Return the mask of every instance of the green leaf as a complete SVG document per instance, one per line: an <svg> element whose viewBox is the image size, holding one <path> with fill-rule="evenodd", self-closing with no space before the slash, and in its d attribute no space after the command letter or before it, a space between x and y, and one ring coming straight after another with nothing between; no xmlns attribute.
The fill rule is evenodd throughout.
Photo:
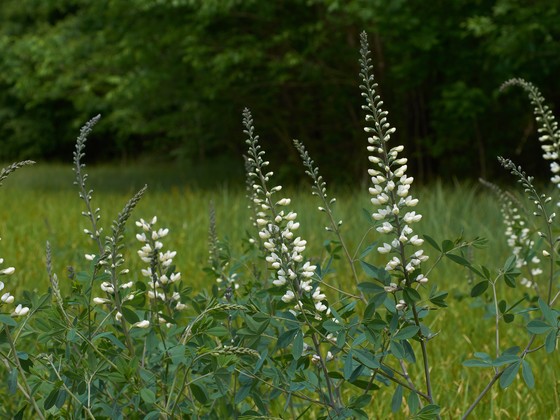
<svg viewBox="0 0 560 420"><path fill-rule="evenodd" d="M156 395L155 394L152 390L147 388L144 388L140 390L140 396L144 402L148 404L152 404L155 403L156 399Z"/></svg>
<svg viewBox="0 0 560 420"><path fill-rule="evenodd" d="M463 366L468 367L484 367L482 368L490 367L492 366L491 362L480 360L475 359L471 359L464 362L463 361Z"/></svg>
<svg viewBox="0 0 560 420"><path fill-rule="evenodd" d="M513 314L507 313L503 315L503 318L506 323L510 323L514 321L515 316Z"/></svg>
<svg viewBox="0 0 560 420"><path fill-rule="evenodd" d="M193 395L197 401L204 405L208 402L208 396L204 387L199 385L195 383L191 383L189 386Z"/></svg>
<svg viewBox="0 0 560 420"><path fill-rule="evenodd" d="M372 397L371 394L363 394L355 399L354 401L349 404L349 407L355 409L359 409L365 407L369 405Z"/></svg>
<svg viewBox="0 0 560 420"><path fill-rule="evenodd" d="M514 380L518 372L519 368L521 364L521 360L512 364L506 368L500 378L500 385L502 389L504 389L508 387Z"/></svg>
<svg viewBox="0 0 560 420"><path fill-rule="evenodd" d="M369 245L362 251L362 252L359 257L359 259L363 259L364 258L368 255L376 248L377 244L377 242L374 243Z"/></svg>
<svg viewBox="0 0 560 420"><path fill-rule="evenodd" d="M469 267L472 265L471 264L468 260L463 257L459 255L452 254L446 253L448 254L445 254L449 259L458 264L465 267Z"/></svg>
<svg viewBox="0 0 560 420"><path fill-rule="evenodd" d="M72 329L69 329L66 335L66 338L68 342L73 343L77 342L77 332L75 328L70 328Z"/></svg>
<svg viewBox="0 0 560 420"><path fill-rule="evenodd" d="M3 314L0 314L0 323L2 323L8 326L13 326L11 327L17 326L17 323L11 316Z"/></svg>
<svg viewBox="0 0 560 420"><path fill-rule="evenodd" d="M346 331L342 330L337 335L336 339L336 343L337 347L342 348L343 348L346 342Z"/></svg>
<svg viewBox="0 0 560 420"><path fill-rule="evenodd" d="M413 417L413 419L418 420L431 420L439 417L440 411L440 407L434 404L430 404L425 406Z"/></svg>
<svg viewBox="0 0 560 420"><path fill-rule="evenodd" d="M366 350L355 350L355 355L358 360L365 366L373 370L377 369L381 366L377 360L376 361L370 352Z"/></svg>
<svg viewBox="0 0 560 420"><path fill-rule="evenodd" d="M8 379L8 389L9 393L13 395L17 392L17 382L18 372L16 368L14 368L9 372Z"/></svg>
<svg viewBox="0 0 560 420"><path fill-rule="evenodd" d="M406 287L403 291L403 295L404 299L407 303L412 304L416 302L421 300L421 297L419 293L415 289L410 287Z"/></svg>
<svg viewBox="0 0 560 420"><path fill-rule="evenodd" d="M227 336L229 333L228 329L223 326L219 325L213 327L206 330L206 333L212 336L219 337Z"/></svg>
<svg viewBox="0 0 560 420"><path fill-rule="evenodd" d="M532 334L544 334L549 332L552 328L550 325L540 320L531 320L527 325L527 330Z"/></svg>
<svg viewBox="0 0 560 420"><path fill-rule="evenodd" d="M500 302L498 304L498 309L501 314L505 313L507 308L507 304L505 300L500 300Z"/></svg>
<svg viewBox="0 0 560 420"><path fill-rule="evenodd" d="M406 355L403 346L397 341L391 341L390 343L389 350L391 354L395 357L400 360L404 359Z"/></svg>
<svg viewBox="0 0 560 420"><path fill-rule="evenodd" d="M394 414L395 413L399 411L402 404L403 394L402 386L398 385L396 388L392 398L391 405L391 410Z"/></svg>
<svg viewBox="0 0 560 420"><path fill-rule="evenodd" d="M532 372L532 370L529 364L526 360L522 360L522 375L525 382L529 389L533 389L535 385L535 381L534 376Z"/></svg>
<svg viewBox="0 0 560 420"><path fill-rule="evenodd" d="M551 330L546 337L545 342L545 349L547 353L553 353L556 347L557 337L558 330Z"/></svg>
<svg viewBox="0 0 560 420"><path fill-rule="evenodd" d="M389 282L390 278L390 274L383 268L376 267L360 259L360 263L363 269L367 276L375 279L380 281L385 284Z"/></svg>
<svg viewBox="0 0 560 420"><path fill-rule="evenodd" d="M408 406L411 414L415 414L418 410L420 403L418 396L415 392L411 391L407 399Z"/></svg>
<svg viewBox="0 0 560 420"><path fill-rule="evenodd" d="M322 326L329 332L337 332L345 328L341 325L340 324L335 322L331 320L326 320L328 321L323 322ZM296 330L299 331L299 330L300 329Z"/></svg>
<svg viewBox="0 0 560 420"><path fill-rule="evenodd" d="M301 356L303 352L303 335L301 331L298 331L295 336L295 337L292 349L292 355L295 360L298 360Z"/></svg>
<svg viewBox="0 0 560 420"><path fill-rule="evenodd" d="M293 341L294 337L300 330L299 328L293 328L295 329L288 330L283 333L278 337L277 346L280 349L285 348Z"/></svg>
<svg viewBox="0 0 560 420"><path fill-rule="evenodd" d="M442 243L441 247L443 252L446 253L450 251L454 248L454 245L452 241L450 240L444 240Z"/></svg>
<svg viewBox="0 0 560 420"><path fill-rule="evenodd" d="M538 302L539 306L544 317L547 323L551 325L556 325L558 321L558 317L556 314L554 310L552 310L539 296Z"/></svg>
<svg viewBox="0 0 560 420"><path fill-rule="evenodd" d="M441 252L441 249L435 240L431 237L427 235L423 235L423 237L425 240L427 242L434 248L438 251Z"/></svg>
<svg viewBox="0 0 560 420"><path fill-rule="evenodd" d="M45 400L43 406L45 410L48 410L54 406L58 397L59 389L59 388L55 386L55 387L49 394Z"/></svg>
<svg viewBox="0 0 560 420"><path fill-rule="evenodd" d="M343 371L344 379L349 380L353 371L353 354L352 350L350 350L347 355L344 362Z"/></svg>
<svg viewBox="0 0 560 420"><path fill-rule="evenodd" d="M519 356L510 354L503 354L497 358L492 362L492 366L497 367L516 362L519 360Z"/></svg>
<svg viewBox="0 0 560 420"><path fill-rule="evenodd" d="M357 285L358 289L364 293L367 294L377 294L385 292L384 288L381 286L377 284L369 282L362 282Z"/></svg>
<svg viewBox="0 0 560 420"><path fill-rule="evenodd" d="M415 336L418 332L420 328L415 325L411 325L413 326L408 326L403 328L396 333L392 338L392 339L399 340L403 340L411 338Z"/></svg>
<svg viewBox="0 0 560 420"><path fill-rule="evenodd" d="M482 295L487 289L489 285L489 281L485 280L478 283L472 288L471 293L471 297L476 297Z"/></svg>
<svg viewBox="0 0 560 420"><path fill-rule="evenodd" d="M503 270L505 273L509 272L513 269L515 268L516 257L513 255L511 255L506 261L504 265Z"/></svg>
<svg viewBox="0 0 560 420"><path fill-rule="evenodd" d="M140 320L137 314L132 310L126 306L121 306L122 314L124 318L128 323L133 324L140 321Z"/></svg>
<svg viewBox="0 0 560 420"><path fill-rule="evenodd" d="M447 307L445 300L448 296L448 292L437 292L430 296L430 302L431 302L435 305L441 307Z"/></svg>

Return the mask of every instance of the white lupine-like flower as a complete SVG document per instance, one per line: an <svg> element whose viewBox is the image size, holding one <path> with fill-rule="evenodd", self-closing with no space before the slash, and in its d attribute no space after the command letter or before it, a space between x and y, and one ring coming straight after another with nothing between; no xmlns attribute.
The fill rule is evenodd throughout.
<svg viewBox="0 0 560 420"><path fill-rule="evenodd" d="M0 270L0 275L10 275L14 273L15 272L15 268L13 267L9 267L2 270Z"/></svg>
<svg viewBox="0 0 560 420"><path fill-rule="evenodd" d="M150 321L148 320L142 320L144 321L140 321L133 324L132 326L135 327L139 328L144 329L148 328L150 325Z"/></svg>
<svg viewBox="0 0 560 420"><path fill-rule="evenodd" d="M326 297L325 295L321 293L320 288L321 287L317 287L312 296L313 299L317 301L321 301L325 299L326 299Z"/></svg>
<svg viewBox="0 0 560 420"><path fill-rule="evenodd" d="M4 294L3 294L1 298L0 299L3 303L13 303L13 302L15 298L8 292Z"/></svg>
<svg viewBox="0 0 560 420"><path fill-rule="evenodd" d="M399 301L396 305L396 309L400 311L406 309L407 305L405 301L403 300L399 300Z"/></svg>
<svg viewBox="0 0 560 420"><path fill-rule="evenodd" d="M316 307L317 311L322 312L326 310L327 308L328 307L321 302L316 302L315 305L315 309Z"/></svg>
<svg viewBox="0 0 560 420"><path fill-rule="evenodd" d="M14 311L13 311L11 315L15 317L22 316L24 316L29 312L30 308L22 306L21 304L18 304Z"/></svg>
<svg viewBox="0 0 560 420"><path fill-rule="evenodd" d="M110 294L112 294L114 293L114 289L113 285L109 282L103 282L100 287L102 290Z"/></svg>
<svg viewBox="0 0 560 420"><path fill-rule="evenodd" d="M398 285L395 283L390 283L390 285L389 286L385 286L384 289L387 293L392 293L398 290Z"/></svg>
<svg viewBox="0 0 560 420"><path fill-rule="evenodd" d="M281 300L286 303L288 303L295 299L295 295L292 290L286 290L285 294L282 296Z"/></svg>
<svg viewBox="0 0 560 420"><path fill-rule="evenodd" d="M96 297L92 299L95 304L104 304L112 302L108 299L99 297Z"/></svg>

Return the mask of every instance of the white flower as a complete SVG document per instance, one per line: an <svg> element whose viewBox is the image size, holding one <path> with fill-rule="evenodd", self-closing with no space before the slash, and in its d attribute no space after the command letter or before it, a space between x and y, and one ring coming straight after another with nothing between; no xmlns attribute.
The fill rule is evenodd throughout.
<svg viewBox="0 0 560 420"><path fill-rule="evenodd" d="M85 254L84 256L86 260L91 261L93 261L95 258L95 254Z"/></svg>
<svg viewBox="0 0 560 420"><path fill-rule="evenodd" d="M132 327L135 327L144 329L149 327L150 325L150 321L148 320L142 320L144 321L140 321L133 324Z"/></svg>
<svg viewBox="0 0 560 420"><path fill-rule="evenodd" d="M15 268L13 267L8 267L8 268L1 270L0 271L0 275L10 275L14 273L15 272Z"/></svg>
<svg viewBox="0 0 560 420"><path fill-rule="evenodd" d="M278 278L272 281L274 285L279 287L285 285L286 283L287 282L285 277L283 276L278 276Z"/></svg>
<svg viewBox="0 0 560 420"><path fill-rule="evenodd" d="M107 299L99 297L96 297L92 299L95 304L103 304L111 302L109 301L111 300Z"/></svg>
<svg viewBox="0 0 560 420"><path fill-rule="evenodd" d="M3 294L0 300L5 303L13 303L14 299L14 297L8 292L4 294Z"/></svg>
<svg viewBox="0 0 560 420"><path fill-rule="evenodd" d="M406 302L403 300L399 300L399 301L396 305L396 309L399 310L404 310L407 306Z"/></svg>
<svg viewBox="0 0 560 420"><path fill-rule="evenodd" d="M14 316L24 316L28 313L30 309L28 307L24 307L20 304L18 304L14 311L11 315Z"/></svg>
<svg viewBox="0 0 560 420"><path fill-rule="evenodd" d="M383 246L378 248L378 252L382 254L384 254L388 253L392 250L392 246L390 244L384 243Z"/></svg>
<svg viewBox="0 0 560 420"><path fill-rule="evenodd" d="M321 302L316 302L315 305L316 310L320 312L322 312L326 310L327 308L328 307Z"/></svg>
<svg viewBox="0 0 560 420"><path fill-rule="evenodd" d="M310 280L306 281L302 281L300 286L302 290L306 291L304 292L309 292L312 290L312 286L311 285L312 281Z"/></svg>
<svg viewBox="0 0 560 420"><path fill-rule="evenodd" d="M293 291L289 290L287 290L285 294L282 296L281 300L286 303L288 303L292 301L295 297Z"/></svg>
<svg viewBox="0 0 560 420"><path fill-rule="evenodd" d="M317 301L320 301L325 299L326 297L326 295L322 294L319 287L317 287L312 296L313 299Z"/></svg>
<svg viewBox="0 0 560 420"><path fill-rule="evenodd" d="M395 292L398 288L397 284L395 283L390 283L390 285L384 287L384 290L389 293Z"/></svg>
<svg viewBox="0 0 560 420"><path fill-rule="evenodd" d="M103 282L100 287L104 291L111 294L115 292L114 291L113 285L109 282Z"/></svg>

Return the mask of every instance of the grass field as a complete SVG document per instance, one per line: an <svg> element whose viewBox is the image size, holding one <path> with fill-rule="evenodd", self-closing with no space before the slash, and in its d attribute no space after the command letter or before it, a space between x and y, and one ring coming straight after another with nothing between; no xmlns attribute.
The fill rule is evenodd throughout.
<svg viewBox="0 0 560 420"><path fill-rule="evenodd" d="M101 167L88 169L94 190L93 204L101 208L102 224L106 230L130 196L145 183L149 183L149 190L134 212L133 219L158 217L162 226L169 226L170 234L165 241L166 247L177 251L176 265L196 291L210 289L214 280L202 271L207 262L208 215L210 203L215 203L218 236L228 239L234 255L240 255L249 225L247 205L241 177L238 185L224 183L218 187L188 182L205 174L195 173L173 177L173 170ZM15 266L18 272L10 278L10 288L19 294L26 289L44 291L49 287L45 269L45 242L50 241L53 252L53 267L64 285L68 265L79 271L88 264L83 257L83 253L93 253L96 248L82 231L88 224L80 214L84 207L72 183L73 175L69 166L38 166L22 169L8 179L0 190L0 255L8 266ZM440 333L429 346L435 399L444 409L443 418L458 418L491 378L491 372L462 367L461 362L472 357L473 351L493 352L493 320L482 320L482 301L468 298L472 280L464 269L446 262L430 278L430 283L450 292L449 309L437 312L432 318L431 328ZM454 239L461 234L466 239L482 236L488 238L488 248L474 251L474 260L491 268L499 268L508 256L498 204L496 198L477 185L436 183L415 189L413 196L420 198L419 211L425 216L416 229L438 240ZM536 389L528 390L519 378L503 393L496 386L474 412L473 418L560 418L560 362L557 354L547 355L542 351L528 358L536 375ZM324 256L324 240L333 239L322 229L326 221L316 208L318 204L303 186L287 191L301 224L300 235L309 242L307 256L319 262ZM369 227L361 208L370 209L367 193L358 186L337 187L330 195L337 197L336 214L344 221L343 230L352 250L357 248ZM371 409L372 417L383 418L390 416L390 392L381 391ZM503 346L526 344L527 332L513 325L503 337ZM331 282L347 290L355 286L346 280L348 267L342 262ZM124 256L132 273L138 273L142 264L132 251ZM134 238L135 226L130 222L126 240L133 252L138 247ZM374 231L366 235L362 248L376 240ZM426 244L424 248L429 256L437 253ZM375 264L378 257L371 253L368 260Z"/></svg>

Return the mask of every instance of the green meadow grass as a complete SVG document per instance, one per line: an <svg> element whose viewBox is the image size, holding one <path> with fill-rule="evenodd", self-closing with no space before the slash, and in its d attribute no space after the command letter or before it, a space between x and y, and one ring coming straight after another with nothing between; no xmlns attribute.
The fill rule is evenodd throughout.
<svg viewBox="0 0 560 420"><path fill-rule="evenodd" d="M201 172L182 173L176 168L110 167L87 168L93 189L93 206L100 207L105 231L132 194L145 183L149 184L148 191L133 213L133 220L158 216L159 225L171 229L164 246L178 252L174 262L196 292L212 288L214 280L203 271L207 263L207 244L210 202L214 202L218 235L229 242L234 256L241 256L247 231L251 229L242 177L238 172L230 177L230 182L211 188L209 183L190 181L210 174ZM69 166L37 166L20 170L8 179L0 190L0 257L4 258L6 266L16 266L16 274L10 277L7 288L19 297L23 290L47 291L48 285L45 264L45 244L48 239L52 247L53 267L60 280L62 288L69 287L70 280L65 281L69 266L77 272L89 266L82 255L95 252L96 247L82 231L89 226L82 215L83 204L72 184L73 174ZM493 319L483 319L483 299L473 300L468 296L473 279L463 268L445 261L430 277L430 285L449 291L448 308L431 315L431 328L440 333L429 345L435 399L444 409L442 418L457 418L470 404L490 379L492 372L462 367L463 360L471 358L474 351L493 353ZM454 239L461 235L466 239L482 236L488 239L488 248L473 250L474 261L498 269L509 255L497 199L477 184L434 184L413 189L413 195L420 199L419 211L424 216L416 231L432 236L440 243L443 239ZM536 375L536 388L531 390L526 389L520 377L504 392L496 386L473 413L473 418L560 418L560 362L557 354L548 355L541 351L528 359ZM363 209L371 210L367 192L358 185L337 188L329 194L338 198L334 213L343 221L343 233L350 246L357 254L376 239L376 232L370 230ZM300 235L308 241L307 256L318 262L325 260L324 241L335 238L325 231L326 217L317 210L318 203L306 187L285 190L301 224ZM134 251L140 247L135 239L136 226L129 222L126 238L127 245L125 259L133 278L139 278L141 263ZM372 418L390 418L391 391L383 390L374 396L370 411ZM355 291L345 261L340 259L336 274L328 277L328 281L344 290ZM524 346L528 334L514 322L502 336L503 349L515 344ZM384 260L373 252L366 259L374 265ZM424 249L428 255L436 255L426 243ZM421 366L410 366L412 374Z"/></svg>

